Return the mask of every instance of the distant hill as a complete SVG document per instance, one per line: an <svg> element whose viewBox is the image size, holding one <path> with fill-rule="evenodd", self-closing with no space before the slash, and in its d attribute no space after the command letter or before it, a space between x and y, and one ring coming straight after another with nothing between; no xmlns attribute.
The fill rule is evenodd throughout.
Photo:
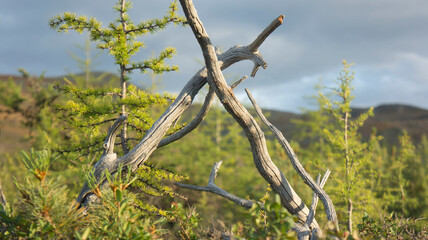
<svg viewBox="0 0 428 240"><path fill-rule="evenodd" d="M424 134L428 137L428 110L412 106L400 104L387 104L378 106L374 110L375 116L368 119L365 125L361 128L361 132L363 139L367 139L374 128L376 128L378 133L384 137L383 141L389 144L398 144L398 137L403 131L407 131L415 142L419 142ZM15 114L9 116L5 113L0 111L0 152L5 152L21 145L29 144L23 139L27 132L29 131L20 125L20 116ZM286 137L290 140L299 133L293 123L292 119L304 119L304 115L274 110L265 110L265 112L270 112L268 119L278 128L283 132ZM92 73L95 78L103 75L104 79L96 84L105 84L111 80L119 78L117 75L110 73L103 73ZM0 75L0 81L7 81L10 77L16 82L21 84L25 90L26 84L24 78L20 76ZM44 78L44 83L51 83L64 80L64 75L59 77L48 77ZM352 116L355 117L368 110L364 108L352 108ZM83 76L83 74L78 74L75 76Z"/></svg>
<svg viewBox="0 0 428 240"><path fill-rule="evenodd" d="M91 72L91 77L96 80L91 82L91 85L95 86L99 86L107 84L112 86L116 84L118 88L119 84L116 80L120 77L116 74L107 72ZM73 77L82 78L83 80L84 76L84 73L79 73L72 76L73 75L66 75L55 77L45 77L43 78L43 82L44 84L48 84L58 82L64 82L64 78L68 78L66 79L74 83ZM24 87L25 90L26 85L26 81L24 77L20 75L0 75L0 81L7 81L12 78L15 83L18 83ZM36 79L40 76L30 76L30 79Z"/></svg>
<svg viewBox="0 0 428 240"><path fill-rule="evenodd" d="M428 136L428 110L412 106L400 104L386 104L375 107L374 110L374 117L369 118L361 129L361 133L364 139L367 139L374 128L376 128L379 135L383 135L385 143L398 144L398 136L406 130L415 142L419 142L423 135ZM288 137L292 139L293 135L298 134L294 128L294 124L292 123L292 119L304 119L304 116L297 114L271 110L270 121L282 131ZM353 108L351 115L355 117L368 110L363 108Z"/></svg>

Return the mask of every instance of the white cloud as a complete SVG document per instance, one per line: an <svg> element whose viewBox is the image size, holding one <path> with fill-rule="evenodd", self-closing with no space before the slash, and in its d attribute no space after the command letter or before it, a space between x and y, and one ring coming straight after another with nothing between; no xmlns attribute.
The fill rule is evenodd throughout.
<svg viewBox="0 0 428 240"><path fill-rule="evenodd" d="M285 14L285 23L270 36L260 50L268 64L268 69L260 70L255 80L248 80L245 84L261 98L268 95L271 100L258 100L267 107L294 111L305 95L312 94L313 85L321 76L326 82L336 76L341 67L341 59L356 63L355 69L359 78L355 83L356 98L354 103L364 105L375 105L385 102L403 102L422 105L428 101L427 87L428 31L427 1L423 0L404 1L400 0L361 1L339 0L311 1L306 0L298 1L270 0L272 1L219 0L195 2L199 14L214 43L226 50L234 44L247 44L278 15ZM73 33L66 35L56 33L48 28L48 19L64 11L70 11L89 16L93 16L107 24L116 17L112 9L115 1L95 0L58 1L47 0L45 1L6 1L0 10L0 31L2 35L0 42L0 74L16 73L16 68L23 67L36 75L46 70L48 75L59 75L65 73L65 68L74 69L75 64L67 54L67 50L73 51L75 43L84 44L84 37ZM179 91L200 66L196 59L202 60L202 55L190 29L184 29L171 27L156 35L146 38L148 48L143 51L139 58L150 56L166 46L176 46L179 54L169 63L179 65L181 69L179 73L172 73L164 75L164 83L169 91ZM169 1L134 1L134 7L129 14L136 22L153 17L158 17L164 14ZM226 73L239 77L251 71L251 63L243 63L233 67ZM116 72L111 56L104 54L100 61L99 69ZM143 81L149 77L135 74L136 80Z"/></svg>

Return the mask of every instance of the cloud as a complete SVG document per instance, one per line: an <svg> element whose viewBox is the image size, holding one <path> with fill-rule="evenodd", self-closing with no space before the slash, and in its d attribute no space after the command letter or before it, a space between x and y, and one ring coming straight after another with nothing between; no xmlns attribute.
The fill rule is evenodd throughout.
<svg viewBox="0 0 428 240"><path fill-rule="evenodd" d="M414 53L399 53L389 61L377 65L363 66L357 70L356 95L356 103L361 106L376 105L380 98L385 103L402 103L414 105L419 107L426 108L427 96L426 92L428 88L428 73L427 69L428 63L428 58Z"/></svg>
<svg viewBox="0 0 428 240"><path fill-rule="evenodd" d="M256 79L246 81L245 86L253 90L263 100L259 100L267 107L294 111L303 98L321 77L327 82L340 71L342 58L356 63L355 69L359 78L355 83L356 104L365 105L375 105L385 102L403 102L418 105L428 101L428 96L421 89L427 89L428 27L427 1L421 0L404 1L400 0L376 1L369 0L353 1L349 0L301 1L269 0L271 1L219 0L215 1L195 1L198 12L214 44L225 50L236 44L248 44L277 16L285 14L285 23L271 35L262 46L260 50L268 64L268 69L259 71ZM0 73L16 73L16 68L23 67L36 75L46 70L48 76L65 74L65 68L77 71L76 65L66 51L76 51L75 44L84 44L85 35L69 34L59 34L49 28L48 19L67 10L81 15L94 16L105 24L116 18L112 8L115 1L96 0L86 1L82 0L64 1L46 0L48 1L6 1L0 10L0 30L2 34L0 41ZM200 68L201 52L189 28L170 27L158 34L146 37L147 48L137 58L145 58L151 56L167 46L177 47L178 55L168 63L178 65L181 70L177 73L169 73L164 75L165 90L176 92L181 90L187 80ZM170 1L134 1L134 7L129 14L136 22L150 18L163 16ZM225 72L233 78L238 78L250 72L252 67L251 63L240 63ZM96 70L117 71L110 56L104 54L99 60L100 64ZM149 76L133 74L134 81L150 83Z"/></svg>

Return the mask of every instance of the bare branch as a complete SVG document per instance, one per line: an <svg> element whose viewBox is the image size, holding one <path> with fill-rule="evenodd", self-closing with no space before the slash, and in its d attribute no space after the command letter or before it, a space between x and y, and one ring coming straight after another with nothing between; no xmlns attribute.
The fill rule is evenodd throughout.
<svg viewBox="0 0 428 240"><path fill-rule="evenodd" d="M103 173L107 168L111 172L113 164L117 160L117 156L114 152L115 140L119 130L121 126L126 122L127 116L122 114L109 129L103 145L104 151L99 161L95 164L93 168L95 177L100 184L101 185L104 179L100 179L103 177ZM87 205L92 202L96 201L98 199L95 194L93 194L91 189L87 182L86 182L83 187L77 198L76 203L82 205Z"/></svg>
<svg viewBox="0 0 428 240"><path fill-rule="evenodd" d="M300 240L314 240L318 239L318 229L314 229L310 230L310 225L311 225L315 215L317 203L318 203L318 195L314 192L311 206L309 214L305 223L305 224L298 223L293 228L293 230L297 232L298 238ZM331 172L330 170L327 170L321 181L321 177L319 174L316 183L322 188L323 188ZM319 231L319 235L323 234Z"/></svg>
<svg viewBox="0 0 428 240"><path fill-rule="evenodd" d="M124 124L127 118L127 116L125 115L121 115L114 123L109 129L105 140L103 146L104 150L105 148L103 155L107 154L111 154L114 153L114 145L115 139L117 135L119 129L122 124Z"/></svg>
<svg viewBox="0 0 428 240"><path fill-rule="evenodd" d="M166 138L162 139L158 146L158 148L162 147L182 138L183 137L192 131L203 121L211 107L215 95L214 90L210 87L208 93L200 110L193 120L183 128L179 131ZM232 84L231 88L233 89L239 85L241 83L249 77L247 76L243 76L243 77L233 84ZM178 119L174 122L174 126L178 120Z"/></svg>
<svg viewBox="0 0 428 240"><path fill-rule="evenodd" d="M241 83L249 77L245 75L246 76L244 76L240 79L231 85L231 88L234 89L235 88Z"/></svg>
<svg viewBox="0 0 428 240"><path fill-rule="evenodd" d="M270 34L278 28L283 23L284 15L282 15L280 16L271 22L271 24L266 28L264 30L252 43L248 45L249 50L254 52L257 51L260 46Z"/></svg>
<svg viewBox="0 0 428 240"><path fill-rule="evenodd" d="M157 147L176 119L190 106L199 90L207 83L207 69L203 68L194 75L184 87L173 103L165 111L146 133L142 140L130 151L126 154L109 162L108 170L113 175L117 170L120 163L125 167L131 165L133 171L137 170L141 164L143 164ZM237 62L244 60L250 60L257 64L266 64L259 53L256 54L246 46L235 46L218 56L218 65L221 69L225 69ZM83 187L76 202L86 205L90 204L96 196ZM305 208L303 203L300 199L296 201L293 197L295 194L293 190L286 201L290 202L294 207L288 208L293 212L300 212L301 208ZM272 31L263 31L261 35L264 35L258 37L259 46L267 37ZM277 176L275 181L281 181L286 180L282 173L277 172ZM99 179L99 181L106 182L105 179ZM307 207L305 212L308 212Z"/></svg>
<svg viewBox="0 0 428 240"><path fill-rule="evenodd" d="M313 196L312 203L310 209L310 211L308 217L306 221L306 225L309 227L315 215L318 201L318 196L314 191ZM316 183L321 187L319 188L323 188L331 172L328 168L327 170L322 179L322 180L320 179L321 177L319 174Z"/></svg>
<svg viewBox="0 0 428 240"><path fill-rule="evenodd" d="M316 212L316 208L318 203L318 196L314 191L312 202L310 207L310 211L306 220L306 224L307 226L311 224L314 218ZM316 184L317 183L319 186L321 179L321 175L319 174L317 178Z"/></svg>
<svg viewBox="0 0 428 240"><path fill-rule="evenodd" d="M288 182L284 175L276 166L272 161L267 150L266 141L264 134L254 118L249 113L241 103L236 98L232 90L227 84L221 71L219 62L216 55L215 50L203 25L199 18L191 0L180 0L180 2L189 24L202 50L206 66L208 70L208 84L215 89L216 94L225 108L234 118L238 122L245 132L250 143L253 155L253 160L259 172L264 178L280 196L283 206L291 213L297 216L300 222L304 223L309 212L309 210ZM260 58L256 58L255 64L258 64L264 67L259 60L264 61ZM312 228L319 228L317 222L313 221ZM256 50L258 44L254 44L252 49ZM265 38L256 38L262 43ZM278 19L282 19L282 16L276 20L278 26ZM254 55L258 55L258 53L253 52ZM277 27L271 27L272 30ZM267 36L271 32L268 31Z"/></svg>
<svg viewBox="0 0 428 240"><path fill-rule="evenodd" d="M0 179L0 203L5 209L7 202L6 197L5 197L2 186L1 181Z"/></svg>
<svg viewBox="0 0 428 240"><path fill-rule="evenodd" d="M179 131L161 140L157 148L162 147L175 141L180 139L192 131L202 122L212 105L212 101L213 101L215 95L213 90L209 87L209 91L200 110L193 120L183 128Z"/></svg>
<svg viewBox="0 0 428 240"><path fill-rule="evenodd" d="M307 185L319 196L325 208L326 213L328 220L332 221L336 221L337 218L333 203L332 203L331 199L328 195L312 178L306 171L299 161L297 157L286 138L283 135L276 127L269 122L263 114L260 108L256 103L249 90L246 89L247 94L251 101L257 113L262 120L265 124L274 134L278 141L282 146L287 153L290 160L294 168L302 178Z"/></svg>
<svg viewBox="0 0 428 240"><path fill-rule="evenodd" d="M191 189L191 190L200 191L210 192L223 197L235 203L240 206L242 206L248 209L252 207L255 202L253 201L240 198L235 195L231 194L215 185L215 179L217 175L217 173L222 163L222 161L218 161L220 162L216 162L212 168L209 178L207 186L198 186L180 183L173 183L176 185L182 188ZM258 203L262 205L264 204L260 203Z"/></svg>

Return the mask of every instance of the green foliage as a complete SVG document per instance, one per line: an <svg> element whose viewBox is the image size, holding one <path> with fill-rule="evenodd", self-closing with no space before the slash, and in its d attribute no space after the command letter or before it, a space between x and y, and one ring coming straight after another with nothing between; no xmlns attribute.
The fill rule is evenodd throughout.
<svg viewBox="0 0 428 240"><path fill-rule="evenodd" d="M20 110L20 104L25 100L21 94L22 86L14 82L12 78L8 78L10 79L6 82L0 82L0 92L3 94L0 94L0 102L1 102L3 106L10 108L13 112L16 112Z"/></svg>
<svg viewBox="0 0 428 240"><path fill-rule="evenodd" d="M125 175L121 177L121 171L115 175L106 174L110 187L101 190L100 203L94 205L85 212L83 208L77 209L72 197L68 196L68 191L63 178L44 180L36 176L37 182L27 178L24 184L16 182L16 186L21 195L18 202L12 207L0 207L0 238L25 239L150 239L170 235L169 230L161 227L167 222L166 218L150 218L135 205L136 196L126 190L136 178L131 176L129 169ZM43 162L40 158L48 156L45 151L31 153L32 157L25 157L26 164L30 166L39 166L38 162ZM47 173L49 163L42 166ZM173 208L171 216L179 216ZM28 167L29 172L40 167ZM91 185L99 190L98 185ZM184 228L187 232L190 228Z"/></svg>
<svg viewBox="0 0 428 240"><path fill-rule="evenodd" d="M249 211L251 217L251 221L247 222L243 225L241 224L235 225L233 230L241 237L248 239L296 239L295 233L291 231L294 224L297 219L291 215L282 205L279 195L275 195L273 201L269 200L267 192L263 205L259 203L255 203Z"/></svg>
<svg viewBox="0 0 428 240"><path fill-rule="evenodd" d="M67 200L68 191L61 178L44 181L48 173L48 169L50 164L54 158L49 151L35 151L32 149L29 155L23 152L23 161L28 170L35 176L38 181L34 181L27 178L24 184L15 182L16 188L20 192L21 196L15 207L15 212L11 206L8 211L2 210L0 216L6 230L2 232L0 236L8 236L12 238L20 237L24 237L32 239L61 239L66 238L71 235L80 228L79 224L82 217L82 211L75 209L71 201Z"/></svg>
<svg viewBox="0 0 428 240"><path fill-rule="evenodd" d="M157 233L155 225L159 223L155 222L151 222L150 219L142 217L141 212L133 207L133 202L135 198L132 194L126 191L126 187L130 182L122 182L117 177L114 184L112 180L111 183L110 189L106 189L101 196L101 203L90 208L90 212L91 220L86 229L82 229L78 235L78 239L85 239L85 235L89 239L150 239Z"/></svg>
<svg viewBox="0 0 428 240"><path fill-rule="evenodd" d="M144 73L149 70L156 74L176 70L177 66L169 66L164 62L173 56L175 49L168 47L160 52L159 56L147 60L137 61L130 60L145 44L136 39L149 33L154 33L164 28L171 23L184 25L185 19L177 14L177 3L172 1L168 13L162 18L143 21L135 25L128 15L128 11L132 6L129 1L119 0L114 8L119 17L111 23L106 28L94 18L88 18L70 13L64 13L53 18L50 23L51 27L61 32L74 30L80 33L87 31L92 42L97 43L97 48L108 51L114 58L119 70L120 75L116 80L121 82L115 85L93 86L86 81L86 88L80 87L71 81L66 80L68 84L55 86L58 90L68 96L55 106L56 110L63 112L63 121L68 125L67 138L67 144L59 143L53 148L71 158L75 158L86 164L90 164L94 159L83 157L92 155L96 159L102 150L108 127L119 115L128 115L127 120L119 135L121 149L115 151L122 155L126 153L139 142L154 122L152 115L159 106L163 106L175 99L170 94L153 94L127 83L131 71L139 69ZM133 188L141 193L141 197L135 200L139 207L147 211L149 216L156 215L167 216L165 212L147 201L147 195L161 196L166 195L173 195L171 188L165 185L164 181L168 181L182 179L182 177L170 171L145 164L136 174L138 181L133 183ZM88 62L80 65L88 76ZM102 194L94 182L95 191L97 195ZM89 173L87 180L92 180ZM84 162L86 158L90 162Z"/></svg>
<svg viewBox="0 0 428 240"><path fill-rule="evenodd" d="M26 167L39 181L43 182L47 174L48 169L50 165L58 156L53 156L51 150L36 151L32 148L30 149L30 153L29 155L24 151L21 152L23 156L22 162L23 162Z"/></svg>
<svg viewBox="0 0 428 240"><path fill-rule="evenodd" d="M388 212L395 212L403 216L410 217L419 217L428 214L428 206L426 202L427 192L428 188L427 184L428 178L426 174L427 169L425 164L427 158L415 146L407 133L405 132L399 138L399 145L393 148L392 152L385 163L380 166L384 174L379 178L383 185L378 189L377 194L383 199L382 206ZM422 140L418 148L421 150L427 145Z"/></svg>
<svg viewBox="0 0 428 240"><path fill-rule="evenodd" d="M423 138L418 146L414 146L409 136L405 132L399 139L399 146L390 146L382 144L374 129L371 138L362 141L358 129L371 114L372 110L358 116L353 116L351 109L353 73L349 69L350 65L345 62L345 67L337 81L338 87L331 92L314 98L320 107L318 111L307 111L304 120L294 122L303 134L299 134L299 144L295 150L302 159L311 159L307 166L310 172L319 172L327 168L331 169L333 173L326 186L326 190L332 198L337 211L339 220L342 224L342 230L348 219L348 206L347 196L350 196L353 206L353 220L359 222L363 217L363 213L367 211L371 215L385 214L395 212L403 216L416 218L427 215L426 197L428 180L426 176L427 146L426 138ZM317 218L322 224L324 214L318 211ZM348 146L346 149L345 128Z"/></svg>
<svg viewBox="0 0 428 240"><path fill-rule="evenodd" d="M361 235L369 239L428 239L428 229L425 227L421 228L418 226L420 222L426 222L426 220L418 219L415 220L411 219L406 219L402 217L398 217L396 213L392 213L388 216L383 217L381 220L377 220L371 217L366 213L365 214L360 225L358 223L358 229Z"/></svg>
<svg viewBox="0 0 428 240"><path fill-rule="evenodd" d="M84 16L77 16L76 14L67 12L50 19L50 27L60 32L68 32L70 29L82 34L83 31L88 31L92 42L97 42L97 48L107 50L115 59L116 64L120 66L122 70L130 71L138 69L144 72L149 69L157 73L168 71L178 70L176 66L171 66L165 65L165 60L172 57L175 52L174 48L167 48L160 53L158 57L143 61L135 62L130 60L131 56L135 55L145 43L136 40L137 37L145 35L149 33L154 33L165 28L169 23L184 25L186 21L184 17L177 15L178 7L178 2L171 2L168 12L164 17L151 19L134 24L127 13L132 6L131 1L119 0L114 8L119 15L115 21L109 24L107 28L101 26L103 24L94 18L88 18Z"/></svg>
<svg viewBox="0 0 428 240"><path fill-rule="evenodd" d="M372 196L371 191L367 188L370 178L366 177L375 174L370 168L371 150L375 143L379 141L379 137L374 136L367 142L362 142L358 129L363 125L367 118L373 115L373 108L357 117L351 118L351 103L354 97L351 93L353 89L352 84L354 77L354 73L350 71L351 65L344 61L343 63L344 67L337 80L338 88L333 89L333 94L338 100L331 99L320 93L321 105L322 109L330 114L335 124L333 128L324 128L323 135L331 146L331 157L333 161L337 163L339 167L333 168L333 180L335 186L330 189L339 214L343 214L341 218L346 219L347 225L347 229L352 233L354 213L361 214L361 210L371 207Z"/></svg>
<svg viewBox="0 0 428 240"><path fill-rule="evenodd" d="M155 197L166 196L172 197L176 196L174 189L166 184L168 182L179 182L187 179L187 177L180 175L169 169L162 167L157 166L151 162L147 162L137 170L136 174L139 178L132 185L132 187L137 188L143 194Z"/></svg>
<svg viewBox="0 0 428 240"><path fill-rule="evenodd" d="M147 60L137 61L131 60L132 56L136 55L140 48L144 46L144 42L137 40L139 37L162 30L170 23L185 25L185 19L177 14L178 8L177 2L171 2L168 12L164 17L152 19L135 24L129 17L128 12L132 6L131 1L119 0L114 7L119 16L105 28L96 18L89 18L71 13L64 13L51 19L50 26L60 32L67 32L73 30L79 33L87 31L92 42L97 43L97 48L108 51L111 56L113 56L118 67L120 84L118 88L106 86L99 88L92 87L82 88L68 81L68 85L56 85L57 89L70 97L56 104L56 109L64 113L64 119L72 130L68 132L69 143L66 147L57 145L55 149L67 155L77 158L98 152L102 149L102 145L108 124L114 121L118 115L128 115L128 119L119 135L123 153L127 153L142 137L154 121L150 115L149 109L168 103L174 98L167 94L150 94L132 85L128 85L129 75L133 70L140 70L144 73L149 69L156 74L177 70L177 66L168 66L165 61L173 56L175 52L174 48L168 47L161 51L158 56ZM88 62L80 65L88 76Z"/></svg>
<svg viewBox="0 0 428 240"><path fill-rule="evenodd" d="M176 144L172 144L157 150L151 157L164 165L168 166L176 171L189 176L189 183L202 186L206 185L213 164L217 161L223 160L222 166L218 173L216 180L216 184L227 191L243 198L256 199L262 197L267 184L259 174L254 166L250 146L242 130L232 117L218 107L213 107L199 127ZM235 204L209 193L183 190L179 192L189 198L189 202L195 205L199 213L203 216L210 216L214 219L221 219L226 224L230 224L248 216L244 208L238 208ZM185 119L192 116L183 116L183 122ZM192 113L196 110L191 109ZM285 161L281 162L286 165Z"/></svg>
<svg viewBox="0 0 428 240"><path fill-rule="evenodd" d="M189 209L185 209L181 203L174 203L173 201L171 208L171 212L174 217L174 221L177 225L177 229L175 234L178 239L193 240L200 239L200 233L198 232L200 227L199 224L201 219L198 215L195 208L193 207Z"/></svg>
<svg viewBox="0 0 428 240"><path fill-rule="evenodd" d="M120 100L121 89L117 88L97 88L79 89L72 85L61 85L56 88L70 97L54 106L57 110L63 112L62 120L68 125L67 138L67 144L61 143L54 145L54 149L71 157L77 158L102 151L102 145L106 136L108 126L116 120L115 114L120 113L123 105L128 107L127 115L128 115L127 125L128 133L127 145L132 147L142 138L154 121L150 114L150 109L170 102L174 98L167 94L162 95L158 94L150 94L143 90L137 89L133 84L127 87L128 96Z"/></svg>

